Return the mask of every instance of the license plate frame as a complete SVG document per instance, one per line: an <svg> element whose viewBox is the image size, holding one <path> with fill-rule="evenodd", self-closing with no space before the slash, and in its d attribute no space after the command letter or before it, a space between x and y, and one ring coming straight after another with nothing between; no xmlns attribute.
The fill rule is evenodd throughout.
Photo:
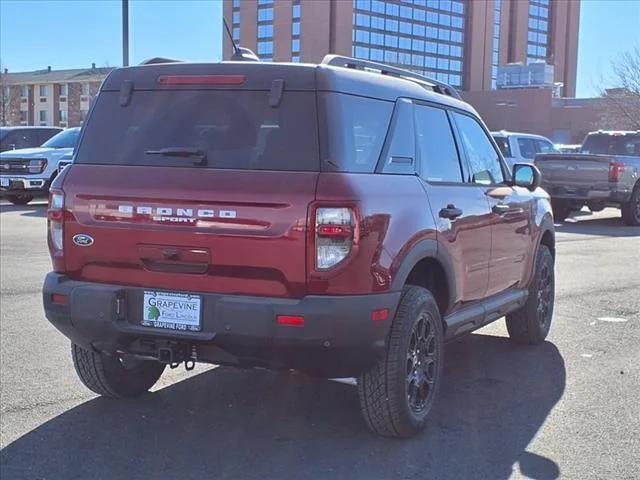
<svg viewBox="0 0 640 480"><path fill-rule="evenodd" d="M197 294L150 290L144 290L143 297L141 325L146 327L163 329L172 331L193 332L198 332L202 330L202 296Z"/></svg>

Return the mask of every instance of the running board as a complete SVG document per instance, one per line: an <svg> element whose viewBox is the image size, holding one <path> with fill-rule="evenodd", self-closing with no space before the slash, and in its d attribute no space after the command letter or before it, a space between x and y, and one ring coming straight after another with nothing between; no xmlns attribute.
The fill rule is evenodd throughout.
<svg viewBox="0 0 640 480"><path fill-rule="evenodd" d="M469 333L490 323L523 306L526 301L528 294L528 290L509 290L486 299L468 307L463 308L445 317L446 331L445 337L447 341L464 334Z"/></svg>

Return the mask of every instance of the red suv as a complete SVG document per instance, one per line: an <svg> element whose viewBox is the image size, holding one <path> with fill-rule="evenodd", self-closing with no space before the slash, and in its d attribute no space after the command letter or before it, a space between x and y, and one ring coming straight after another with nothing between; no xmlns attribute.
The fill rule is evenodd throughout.
<svg viewBox="0 0 640 480"><path fill-rule="evenodd" d="M48 215L49 246L54 268L45 279L43 297L47 318L71 340L73 360L80 379L93 391L112 398L143 394L158 380L166 365L193 367L194 362L297 370L324 377L357 377L363 415L371 430L386 436L408 436L423 428L441 383L444 343L506 315L510 336L519 343L542 343L550 327L554 298L554 230L549 201L534 165L518 165L510 172L482 121L451 87L407 71L345 57L329 56L319 65L236 62L210 64L162 63L114 70L104 82L84 128L74 163L62 172L52 186Z"/></svg>

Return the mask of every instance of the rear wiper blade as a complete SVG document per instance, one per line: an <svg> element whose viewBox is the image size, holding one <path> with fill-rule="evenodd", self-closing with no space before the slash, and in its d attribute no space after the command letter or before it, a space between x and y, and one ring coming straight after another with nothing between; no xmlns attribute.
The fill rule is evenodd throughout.
<svg viewBox="0 0 640 480"><path fill-rule="evenodd" d="M183 158L193 158L196 165L207 165L207 156L206 152L196 148L186 147L168 147L157 150L149 150L145 151L145 154L150 155L158 155Z"/></svg>

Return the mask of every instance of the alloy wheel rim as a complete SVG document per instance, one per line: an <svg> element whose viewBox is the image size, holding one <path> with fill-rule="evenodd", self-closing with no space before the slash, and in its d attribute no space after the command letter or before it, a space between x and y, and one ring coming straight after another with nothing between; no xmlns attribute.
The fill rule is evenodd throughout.
<svg viewBox="0 0 640 480"><path fill-rule="evenodd" d="M552 274L550 266L548 262L545 262L542 267L538 287L538 300L537 315L540 325L545 329L550 319L553 297L553 289Z"/></svg>
<svg viewBox="0 0 640 480"><path fill-rule="evenodd" d="M415 413L419 414L425 411L432 399L435 385L438 359L437 357L438 349L433 317L424 312L414 324L410 336L406 362L406 391L409 408Z"/></svg>

